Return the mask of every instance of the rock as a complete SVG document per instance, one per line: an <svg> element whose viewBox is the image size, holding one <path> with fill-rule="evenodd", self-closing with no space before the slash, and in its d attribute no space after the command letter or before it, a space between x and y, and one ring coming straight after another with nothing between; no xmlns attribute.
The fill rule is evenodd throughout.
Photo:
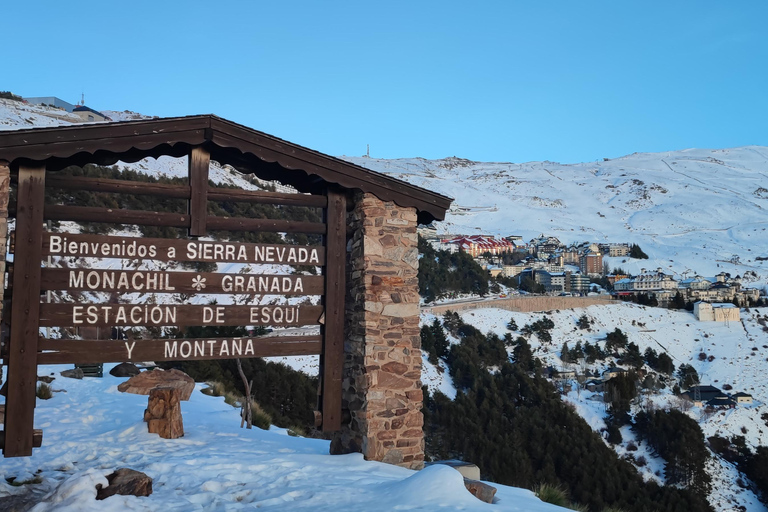
<svg viewBox="0 0 768 512"><path fill-rule="evenodd" d="M115 366L109 373L113 376L118 377L132 377L137 375L142 372L137 366L132 363L125 362Z"/></svg>
<svg viewBox="0 0 768 512"><path fill-rule="evenodd" d="M144 420L148 425L148 433L158 433L162 438L169 439L174 439L184 436L183 424L179 400L181 392L178 388L168 387L156 388L151 390L149 396L148 406L144 414Z"/></svg>
<svg viewBox="0 0 768 512"><path fill-rule="evenodd" d="M180 400L189 400L191 394L194 389L194 380L182 371L174 369L164 371L156 368L154 371L142 372L119 385L118 390L122 392L144 395L149 395L152 389L163 387L172 387L180 390Z"/></svg>
<svg viewBox="0 0 768 512"><path fill-rule="evenodd" d="M148 496L152 494L152 479L144 473L127 468L119 468L117 471L107 476L108 486L103 488L100 484L96 486L97 492L96 500L101 500L117 494L121 495Z"/></svg>
<svg viewBox="0 0 768 512"><path fill-rule="evenodd" d="M66 370L59 373L62 377L78 379L84 379L84 371L80 368L73 368L75 369Z"/></svg>
<svg viewBox="0 0 768 512"><path fill-rule="evenodd" d="M497 489L494 487L479 481L466 478L464 478L464 484L468 491L477 498L487 503L492 503Z"/></svg>
<svg viewBox="0 0 768 512"><path fill-rule="evenodd" d="M37 380L40 382L48 383L49 385L54 379L55 381L55 377L49 376L38 376Z"/></svg>

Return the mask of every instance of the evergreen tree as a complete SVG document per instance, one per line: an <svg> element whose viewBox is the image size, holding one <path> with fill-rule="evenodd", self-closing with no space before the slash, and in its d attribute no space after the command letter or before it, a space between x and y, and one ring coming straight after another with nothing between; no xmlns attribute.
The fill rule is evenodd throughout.
<svg viewBox="0 0 768 512"><path fill-rule="evenodd" d="M571 355L567 342L564 342L562 346L561 351L560 358L563 363L570 363L571 361Z"/></svg>
<svg viewBox="0 0 768 512"><path fill-rule="evenodd" d="M611 332L606 335L605 350L608 352L613 352L620 349L623 349L627 346L628 340L627 336L619 328L615 328L613 332Z"/></svg>
<svg viewBox="0 0 768 512"><path fill-rule="evenodd" d="M688 389L691 387L699 384L699 377L697 372L693 366L686 364L682 364L678 369L677 376L679 380L680 385L682 389Z"/></svg>
<svg viewBox="0 0 768 512"><path fill-rule="evenodd" d="M434 340L435 353L437 357L442 358L447 356L449 344L443 328L438 319L434 319L432 324L430 326L430 330Z"/></svg>
<svg viewBox="0 0 768 512"><path fill-rule="evenodd" d="M681 310L686 308L686 302L680 291L678 291L670 302L669 307L670 309L674 309Z"/></svg>
<svg viewBox="0 0 768 512"><path fill-rule="evenodd" d="M630 248L629 256L632 258L641 259L648 259L648 255L644 253L640 247L636 244L632 244Z"/></svg>
<svg viewBox="0 0 768 512"><path fill-rule="evenodd" d="M635 343L631 342L627 344L627 349L622 358L623 363L636 369L640 369L643 364L643 357L640 352L638 347Z"/></svg>
<svg viewBox="0 0 768 512"><path fill-rule="evenodd" d="M709 457L709 451L705 445L703 433L697 422L683 413L675 410L665 411L658 410L650 413L641 412L636 415L634 429L640 438L648 442L651 447L666 461L665 472L667 483L682 485L705 497L710 491L711 480L705 469L705 465Z"/></svg>

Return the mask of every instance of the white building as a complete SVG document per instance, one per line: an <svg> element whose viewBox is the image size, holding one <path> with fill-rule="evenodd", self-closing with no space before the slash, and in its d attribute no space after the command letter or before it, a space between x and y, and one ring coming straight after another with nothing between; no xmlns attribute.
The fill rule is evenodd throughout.
<svg viewBox="0 0 768 512"><path fill-rule="evenodd" d="M699 321L708 321L727 322L734 321L738 322L740 319L740 310L735 305L728 303L722 303L712 304L699 301L694 304L694 314Z"/></svg>

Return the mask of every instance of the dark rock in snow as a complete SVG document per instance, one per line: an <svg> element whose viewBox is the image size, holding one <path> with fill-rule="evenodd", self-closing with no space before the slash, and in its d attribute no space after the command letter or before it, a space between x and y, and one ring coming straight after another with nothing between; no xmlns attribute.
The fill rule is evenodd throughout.
<svg viewBox="0 0 768 512"><path fill-rule="evenodd" d="M73 368L75 369L66 370L59 373L62 377L78 379L84 379L84 371L80 368Z"/></svg>
<svg viewBox="0 0 768 512"><path fill-rule="evenodd" d="M109 373L113 376L118 377L132 377L138 375L141 371L137 366L132 363L127 362L116 365Z"/></svg>
<svg viewBox="0 0 768 512"><path fill-rule="evenodd" d="M492 503L497 490L495 487L489 485L479 481L464 478L464 484L468 491L480 500L488 503Z"/></svg>
<svg viewBox="0 0 768 512"><path fill-rule="evenodd" d="M122 495L149 496L152 492L152 479L144 473L127 468L119 468L117 471L107 476L108 486L104 487L97 485L97 500L103 500L106 498L117 494Z"/></svg>

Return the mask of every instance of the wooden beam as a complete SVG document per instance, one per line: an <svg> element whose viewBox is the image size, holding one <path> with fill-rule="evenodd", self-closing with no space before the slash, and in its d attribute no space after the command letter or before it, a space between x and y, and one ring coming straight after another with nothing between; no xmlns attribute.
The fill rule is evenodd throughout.
<svg viewBox="0 0 768 512"><path fill-rule="evenodd" d="M201 326L205 325L226 326L262 325L267 326L292 326L317 325L323 312L323 306L289 305L244 306L240 305L176 305L154 304L73 304L39 304L40 317L39 325L43 327L81 327L154 326Z"/></svg>
<svg viewBox="0 0 768 512"><path fill-rule="evenodd" d="M38 317L40 300L41 254L45 184L45 167L20 167L18 177L16 232L16 252L14 262L14 294L11 315L11 331L8 350L8 392L5 417L5 444L3 451L5 457L31 456L34 443L33 438L34 409L36 402L37 364L37 345L39 333Z"/></svg>
<svg viewBox="0 0 768 512"><path fill-rule="evenodd" d="M43 435L43 431L40 429L33 429L33 448L38 448L42 446ZM4 448L5 444L5 432L0 430L0 448Z"/></svg>
<svg viewBox="0 0 768 512"><path fill-rule="evenodd" d="M90 207L51 205L45 205L44 216L45 220L106 223L183 228L188 228L190 224L189 215L163 212L158 212Z"/></svg>
<svg viewBox="0 0 768 512"><path fill-rule="evenodd" d="M212 273L114 270L110 269L65 269L43 268L41 279L41 290L66 290L107 291L121 293L181 293L192 295L200 293L211 294L263 294L289 296L322 295L324 287L324 278L320 276L269 274Z"/></svg>
<svg viewBox="0 0 768 512"><path fill-rule="evenodd" d="M259 244L234 242L200 241L181 239L144 238L63 233L45 233L43 237L43 255L74 257L121 258L145 260L225 262L323 266L325 262L325 251L321 245L305 246L278 244Z"/></svg>
<svg viewBox="0 0 768 512"><path fill-rule="evenodd" d="M322 359L322 411L323 431L329 432L341 429L342 385L342 376L344 352L344 328L345 306L346 224L346 196L341 192L329 189L327 215L328 233L326 239L326 260L334 263L325 268L326 285L325 306L325 324L321 327L324 337L324 345Z"/></svg>
<svg viewBox="0 0 768 512"><path fill-rule="evenodd" d="M303 335L299 336L263 336L247 338L166 339L105 341L99 340L74 340L42 339L39 344L37 358L39 364L61 364L74 363L93 364L111 362L146 361L201 360L302 355L311 355L320 354L322 348L321 335Z"/></svg>
<svg viewBox="0 0 768 512"><path fill-rule="evenodd" d="M208 188L208 200L222 202L226 201L252 203L285 205L324 208L327 206L327 197L318 195L298 194L254 191L230 189L218 188Z"/></svg>
<svg viewBox="0 0 768 512"><path fill-rule="evenodd" d="M107 223L182 228L191 228L190 215L185 214L90 207L52 205L45 205L44 220ZM206 222L208 230L239 231L256 231L288 233L325 234L326 230L325 224L321 223L273 219L264 219L208 216ZM8 210L15 213L17 205L11 205Z"/></svg>
<svg viewBox="0 0 768 512"><path fill-rule="evenodd" d="M318 234L326 234L326 225L322 223L304 222L284 220L222 217L209 216L207 220L208 230L214 230L237 231L255 231L295 233Z"/></svg>
<svg viewBox="0 0 768 512"><path fill-rule="evenodd" d="M68 190L79 190L114 193L155 196L178 199L190 199L190 187L186 185L179 185L142 182L114 179L84 177L76 176L60 177L50 172L46 179L46 187Z"/></svg>
<svg viewBox="0 0 768 512"><path fill-rule="evenodd" d="M205 236L206 230L208 179L210 162L210 152L202 146L198 146L191 149L188 159L188 174L191 193L188 209L191 219L191 225L189 231L189 236Z"/></svg>

